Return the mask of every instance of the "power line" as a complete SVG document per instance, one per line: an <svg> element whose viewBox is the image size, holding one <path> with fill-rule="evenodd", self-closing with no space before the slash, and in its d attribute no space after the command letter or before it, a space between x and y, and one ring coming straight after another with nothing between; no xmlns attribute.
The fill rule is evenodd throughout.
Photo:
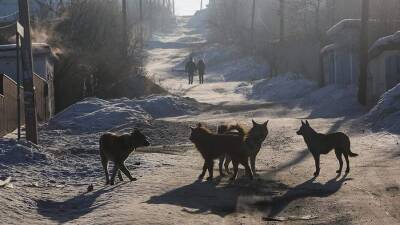
<svg viewBox="0 0 400 225"><path fill-rule="evenodd" d="M12 23L4 26L0 26L0 29L5 29L13 26L16 25L17 21L15 21Z"/></svg>
<svg viewBox="0 0 400 225"><path fill-rule="evenodd" d="M0 20L6 18L17 15L19 12L20 11L16 11L12 13L7 15L1 16L0 15Z"/></svg>

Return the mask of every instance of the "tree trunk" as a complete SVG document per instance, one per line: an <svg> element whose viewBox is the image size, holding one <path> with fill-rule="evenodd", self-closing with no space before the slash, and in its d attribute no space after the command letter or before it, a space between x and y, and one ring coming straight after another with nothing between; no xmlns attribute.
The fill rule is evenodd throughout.
<svg viewBox="0 0 400 225"><path fill-rule="evenodd" d="M255 18L255 14L256 0L253 0L252 8L252 12L251 27L251 43L253 46L254 42L254 34L255 30L254 28Z"/></svg>
<svg viewBox="0 0 400 225"><path fill-rule="evenodd" d="M283 42L284 41L285 29L284 17L285 15L285 0L280 0L280 11L279 9L280 17L280 33L279 38L280 42Z"/></svg>
<svg viewBox="0 0 400 225"><path fill-rule="evenodd" d="M369 13L369 0L363 0L362 3L362 16L361 21L360 44L360 70L359 81L358 96L358 100L360 104L365 105L367 104L367 83L368 61L368 52L369 42L368 37L369 31L368 33Z"/></svg>

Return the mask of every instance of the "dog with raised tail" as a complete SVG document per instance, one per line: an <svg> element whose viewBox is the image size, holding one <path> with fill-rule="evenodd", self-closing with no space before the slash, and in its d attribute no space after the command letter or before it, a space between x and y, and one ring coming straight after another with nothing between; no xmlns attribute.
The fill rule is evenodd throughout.
<svg viewBox="0 0 400 225"><path fill-rule="evenodd" d="M349 157L355 157L359 155L352 152L350 148L350 141L349 137L345 134L341 132L332 133L328 134L322 134L317 132L312 128L307 120L305 122L301 121L301 126L297 133L299 135L303 136L305 142L315 161L316 170L314 174L315 178L319 175L320 171L320 154L328 154L331 150L335 149L335 153L338 161L339 161L339 169L335 172L341 175L343 165L342 154L346 161L347 168L346 169L346 173L350 173L350 168Z"/></svg>
<svg viewBox="0 0 400 225"><path fill-rule="evenodd" d="M243 137L246 149L247 154L250 161L251 168L253 175L256 175L256 158L261 149L262 145L266 138L269 132L268 129L268 125L269 121L260 124L252 120L252 127L247 133L244 128L238 124L229 126L224 125L218 126L218 133L224 134L235 134ZM224 167L226 172L229 173L229 164L231 160L228 154L225 159Z"/></svg>
<svg viewBox="0 0 400 225"><path fill-rule="evenodd" d="M234 168L234 173L230 180L235 180L237 176L239 163L245 167L246 173L250 179L254 179L253 178L252 172L248 163L248 159L246 149L244 142L243 137L235 134L216 134L212 132L204 127L200 123L195 127L191 127L191 134L189 139L193 142L196 148L200 153L204 160L203 168L202 172L199 176L199 179L203 179L207 169L209 173L207 180L211 180L213 177L213 168L214 164L213 160L218 158L220 159L219 168L221 177L223 176L222 165L225 155L229 155L232 160Z"/></svg>

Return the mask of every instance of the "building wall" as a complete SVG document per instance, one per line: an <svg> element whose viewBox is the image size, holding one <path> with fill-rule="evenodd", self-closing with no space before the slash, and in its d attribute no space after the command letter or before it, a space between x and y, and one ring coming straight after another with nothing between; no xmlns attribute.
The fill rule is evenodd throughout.
<svg viewBox="0 0 400 225"><path fill-rule="evenodd" d="M372 59L369 63L367 83L367 89L368 87L367 94L368 94L367 99L369 105L374 105L379 99L381 95L394 86L396 81L389 82L387 79L389 74L394 75L392 74L397 72L398 76L398 81L400 81L400 50L394 50L392 51L385 51L378 56ZM394 63L398 65L399 71L393 71L393 65L389 65ZM393 61L389 63L389 61Z"/></svg>
<svg viewBox="0 0 400 225"><path fill-rule="evenodd" d="M353 86L358 84L359 70L359 58L358 54L355 50L344 47L340 47L332 50L328 52L323 55L323 65L324 77L325 85L331 85L333 84L342 87L353 85Z"/></svg>
<svg viewBox="0 0 400 225"><path fill-rule="evenodd" d="M48 79L48 75L50 71L53 66L51 62L50 64L49 58L44 54L35 54L33 58L33 69L34 73L38 74L46 80ZM17 63L15 55L9 55L5 56L0 56L0 73L2 73L6 74L13 79L16 80L16 65Z"/></svg>

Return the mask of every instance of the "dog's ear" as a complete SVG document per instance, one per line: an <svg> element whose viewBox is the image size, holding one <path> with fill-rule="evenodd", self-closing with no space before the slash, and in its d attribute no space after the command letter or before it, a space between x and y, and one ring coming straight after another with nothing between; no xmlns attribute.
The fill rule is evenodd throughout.
<svg viewBox="0 0 400 225"><path fill-rule="evenodd" d="M306 125L309 126L311 125L309 123L307 119L306 121Z"/></svg>
<svg viewBox="0 0 400 225"><path fill-rule="evenodd" d="M190 131L194 131L195 128L191 126L189 128L192 130Z"/></svg>
<svg viewBox="0 0 400 225"><path fill-rule="evenodd" d="M301 120L302 125L304 125L306 124L302 121L304 120Z"/></svg>
<svg viewBox="0 0 400 225"><path fill-rule="evenodd" d="M253 126L257 126L258 124L253 120L252 119Z"/></svg>
<svg viewBox="0 0 400 225"><path fill-rule="evenodd" d="M268 120L264 123L263 124L266 128L268 126L269 120Z"/></svg>
<svg viewBox="0 0 400 225"><path fill-rule="evenodd" d="M197 125L198 128L202 127L202 125L203 124L199 123Z"/></svg>

